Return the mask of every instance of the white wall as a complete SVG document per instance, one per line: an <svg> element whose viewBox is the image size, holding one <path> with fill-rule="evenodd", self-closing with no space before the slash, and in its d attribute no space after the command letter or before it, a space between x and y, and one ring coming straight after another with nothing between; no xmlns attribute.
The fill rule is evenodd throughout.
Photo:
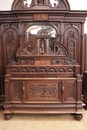
<svg viewBox="0 0 87 130"><path fill-rule="evenodd" d="M70 4L72 10L87 10L87 0L68 0ZM11 7L13 0L0 0L0 10L10 10L11 8ZM85 27L85 33L87 33L87 22L86 20Z"/></svg>

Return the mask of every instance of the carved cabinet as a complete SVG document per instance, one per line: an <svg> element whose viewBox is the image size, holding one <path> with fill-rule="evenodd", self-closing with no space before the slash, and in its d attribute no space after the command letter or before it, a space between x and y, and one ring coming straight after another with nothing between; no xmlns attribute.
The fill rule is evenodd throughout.
<svg viewBox="0 0 87 130"><path fill-rule="evenodd" d="M39 1L31 0L30 2L25 0L14 0L12 7L12 11L4 12L0 12L0 16L3 16L2 18L0 17L0 28L1 32L0 35L1 40L0 41L1 57L2 64L0 64L1 71L0 73L2 76L1 82L1 86L3 86L3 96L5 93L4 111L4 115L5 119L10 119L14 113L37 114L75 114L75 119L80 120L82 117L82 75L84 71L84 62L83 58L84 54L84 41L83 32L86 13L76 12L70 10L70 6L67 0L54 1L46 0ZM80 52L82 48L82 53Z"/></svg>

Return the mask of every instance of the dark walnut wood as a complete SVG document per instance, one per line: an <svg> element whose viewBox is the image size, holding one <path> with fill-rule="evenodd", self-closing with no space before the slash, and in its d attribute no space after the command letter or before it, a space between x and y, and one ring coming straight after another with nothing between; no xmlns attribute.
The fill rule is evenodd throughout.
<svg viewBox="0 0 87 130"><path fill-rule="evenodd" d="M76 120L79 121L83 118L83 115L81 114L76 114L75 117Z"/></svg>
<svg viewBox="0 0 87 130"><path fill-rule="evenodd" d="M1 97L5 97L4 108L4 119L10 119L14 113L33 114L76 114L75 118L79 121L82 117L82 80L83 76L85 63L84 57L85 53L84 48L85 50L84 37L84 27L85 17L87 16L87 12L75 11L71 11L69 4L67 0L62 0L57 3L52 4L50 0L32 1L30 5L27 1L20 0L16 0L13 2L12 9L13 11L4 12L0 12L0 72L0 76L1 74L0 80L1 84L0 89L0 93Z"/></svg>
<svg viewBox="0 0 87 130"><path fill-rule="evenodd" d="M13 114L4 114L4 119L6 120L10 120L12 118Z"/></svg>
<svg viewBox="0 0 87 130"><path fill-rule="evenodd" d="M83 96L84 94L83 100L86 105L84 108L87 110L87 71L86 71L83 76Z"/></svg>

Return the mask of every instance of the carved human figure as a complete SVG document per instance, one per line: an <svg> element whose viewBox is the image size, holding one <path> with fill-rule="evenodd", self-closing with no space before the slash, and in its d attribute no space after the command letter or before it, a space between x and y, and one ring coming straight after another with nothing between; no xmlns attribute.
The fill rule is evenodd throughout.
<svg viewBox="0 0 87 130"><path fill-rule="evenodd" d="M45 41L46 40L42 39L40 41L40 53L43 53L41 54L45 53Z"/></svg>
<svg viewBox="0 0 87 130"><path fill-rule="evenodd" d="M44 0L38 0L38 2L36 3L40 4L44 4Z"/></svg>

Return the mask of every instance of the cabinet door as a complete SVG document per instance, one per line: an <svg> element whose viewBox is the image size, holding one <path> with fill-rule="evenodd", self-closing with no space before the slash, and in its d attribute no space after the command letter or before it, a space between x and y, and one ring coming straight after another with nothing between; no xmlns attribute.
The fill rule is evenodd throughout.
<svg viewBox="0 0 87 130"><path fill-rule="evenodd" d="M41 102L45 101L45 102L49 101L52 102L50 101L54 102L52 101L57 102L61 102L61 89L60 82L56 80L57 81L53 80L54 81L50 80L43 81L43 79L38 81L36 80L32 81L28 81L24 83L26 84L25 87L26 85L25 92L25 100L30 102L31 101L43 101Z"/></svg>
<svg viewBox="0 0 87 130"><path fill-rule="evenodd" d="M71 103L76 102L76 79L69 79L67 80L61 82L63 82L61 88L62 102L73 102Z"/></svg>

